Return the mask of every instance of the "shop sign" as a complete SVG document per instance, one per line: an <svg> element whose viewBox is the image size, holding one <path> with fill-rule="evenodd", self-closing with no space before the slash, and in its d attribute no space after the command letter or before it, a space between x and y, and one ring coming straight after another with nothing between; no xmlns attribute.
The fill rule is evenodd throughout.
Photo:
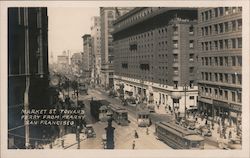
<svg viewBox="0 0 250 158"><path fill-rule="evenodd" d="M214 100L213 103L213 105L222 107L227 108L229 108L230 105L227 103L220 101Z"/></svg>
<svg viewBox="0 0 250 158"><path fill-rule="evenodd" d="M230 109L233 110L237 111L241 111L241 105L234 104L230 104Z"/></svg>

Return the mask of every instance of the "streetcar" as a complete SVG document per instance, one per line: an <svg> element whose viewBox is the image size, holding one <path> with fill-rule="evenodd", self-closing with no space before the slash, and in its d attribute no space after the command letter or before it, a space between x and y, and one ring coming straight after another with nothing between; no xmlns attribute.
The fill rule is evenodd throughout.
<svg viewBox="0 0 250 158"><path fill-rule="evenodd" d="M108 115L107 114L108 110L108 106L104 105L102 105L99 109L99 120L103 122L107 121L108 119Z"/></svg>
<svg viewBox="0 0 250 158"><path fill-rule="evenodd" d="M146 108L137 108L137 119L138 127L147 127L151 125L150 113L148 109Z"/></svg>
<svg viewBox="0 0 250 158"><path fill-rule="evenodd" d="M103 115L102 113L99 118L100 111L100 108L103 109L105 108L102 106L108 106L110 103L106 100L93 100L93 98L90 102L90 111L91 115L95 120L99 121L100 119L100 118L104 118L105 114ZM104 109L102 112L105 111Z"/></svg>
<svg viewBox="0 0 250 158"><path fill-rule="evenodd" d="M175 149L204 149L204 138L192 131L190 131L183 127L174 123L175 122L156 122L155 125L155 133L158 138L167 144L171 147Z"/></svg>
<svg viewBox="0 0 250 158"><path fill-rule="evenodd" d="M128 112L125 108L121 107L117 107L113 105L108 106L110 107L110 112L111 110L113 120L119 125L123 126L127 126L129 123L128 116Z"/></svg>

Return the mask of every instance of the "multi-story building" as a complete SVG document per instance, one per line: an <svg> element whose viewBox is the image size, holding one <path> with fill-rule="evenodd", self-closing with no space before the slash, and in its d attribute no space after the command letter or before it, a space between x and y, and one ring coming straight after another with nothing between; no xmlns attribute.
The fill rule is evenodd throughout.
<svg viewBox="0 0 250 158"><path fill-rule="evenodd" d="M237 118L241 118L242 106L242 7L220 7L218 8L201 8L198 10L199 38L199 60L200 58L199 71L200 76L199 85L199 95L200 93L199 101L200 109L206 113L211 117L219 117L228 119L232 123L238 123Z"/></svg>
<svg viewBox="0 0 250 158"><path fill-rule="evenodd" d="M119 85L123 84L124 86L125 93L139 99L145 99L149 102L153 102L158 105L162 106L166 106L170 109L180 112L179 114L184 114L185 108L190 109L197 107L198 87L196 82L197 60L197 30L197 9L191 8L168 8L148 7L146 8L136 8L117 19L114 23L114 30L113 34L114 40L114 61L115 73L114 82L115 90L119 89Z"/></svg>
<svg viewBox="0 0 250 158"><path fill-rule="evenodd" d="M92 47L91 35L89 34L84 34L86 35L82 36L83 40L83 54L82 58L83 56L82 62L83 60L83 69L85 76L84 78L89 81L91 81L92 80L91 75L91 73L93 65L92 66L93 62L93 58Z"/></svg>
<svg viewBox="0 0 250 158"><path fill-rule="evenodd" d="M111 33L113 30L113 21L118 17L124 14L130 10L132 9L130 8L124 8L106 7L102 7L101 6L100 11L101 39L101 81L102 83L100 84L106 88L110 88L113 87L113 75L114 71L113 62L114 59L113 54L113 38Z"/></svg>
<svg viewBox="0 0 250 158"><path fill-rule="evenodd" d="M100 45L101 38L100 29L100 17L95 16L91 18L91 28L92 46L92 50L94 58L93 59L93 69L94 83L99 85L101 80L100 81L101 67L101 62Z"/></svg>
<svg viewBox="0 0 250 158"><path fill-rule="evenodd" d="M46 131L47 127L43 127L37 126L24 124L24 119L22 119L22 110L35 109L44 108L52 104L50 96L49 87L48 52L48 23L47 8L40 8L35 7L31 8L8 8L8 136L9 148L22 148L26 147L30 144L35 144L35 142L42 138L42 134L51 133L51 131Z"/></svg>
<svg viewBox="0 0 250 158"><path fill-rule="evenodd" d="M71 58L71 70L75 77L79 78L81 76L82 72L81 68L82 66L82 53L74 53Z"/></svg>
<svg viewBox="0 0 250 158"><path fill-rule="evenodd" d="M69 73L69 51L68 53L65 51L63 51L62 55L58 55L57 58L57 72L58 72L65 75Z"/></svg>

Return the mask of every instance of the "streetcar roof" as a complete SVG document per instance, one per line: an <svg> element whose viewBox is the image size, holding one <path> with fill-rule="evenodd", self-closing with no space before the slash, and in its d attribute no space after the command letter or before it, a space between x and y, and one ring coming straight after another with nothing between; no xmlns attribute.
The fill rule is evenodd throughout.
<svg viewBox="0 0 250 158"><path fill-rule="evenodd" d="M171 123L170 121L168 122L157 122L156 124L161 127L171 132L171 133L175 133L174 134L182 137L185 136L192 134L194 134L194 132L189 131L185 128L178 125L174 123Z"/></svg>
<svg viewBox="0 0 250 158"><path fill-rule="evenodd" d="M191 134L184 137L185 138L191 141L202 141L205 139L199 135L195 134Z"/></svg>

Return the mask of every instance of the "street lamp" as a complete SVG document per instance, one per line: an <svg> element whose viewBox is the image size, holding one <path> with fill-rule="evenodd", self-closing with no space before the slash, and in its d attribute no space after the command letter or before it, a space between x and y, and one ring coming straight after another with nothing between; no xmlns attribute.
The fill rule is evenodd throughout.
<svg viewBox="0 0 250 158"><path fill-rule="evenodd" d="M186 105L186 91L188 90L188 86L186 82L183 87L184 91L184 103L185 107L184 114L184 118L186 121L186 108L187 110Z"/></svg>
<svg viewBox="0 0 250 158"><path fill-rule="evenodd" d="M112 126L112 118L113 120L112 115L112 113L110 112L108 112L107 115L109 117L108 121L108 125L105 129L106 131L107 145L107 149L114 149L114 132L115 128L113 127Z"/></svg>

